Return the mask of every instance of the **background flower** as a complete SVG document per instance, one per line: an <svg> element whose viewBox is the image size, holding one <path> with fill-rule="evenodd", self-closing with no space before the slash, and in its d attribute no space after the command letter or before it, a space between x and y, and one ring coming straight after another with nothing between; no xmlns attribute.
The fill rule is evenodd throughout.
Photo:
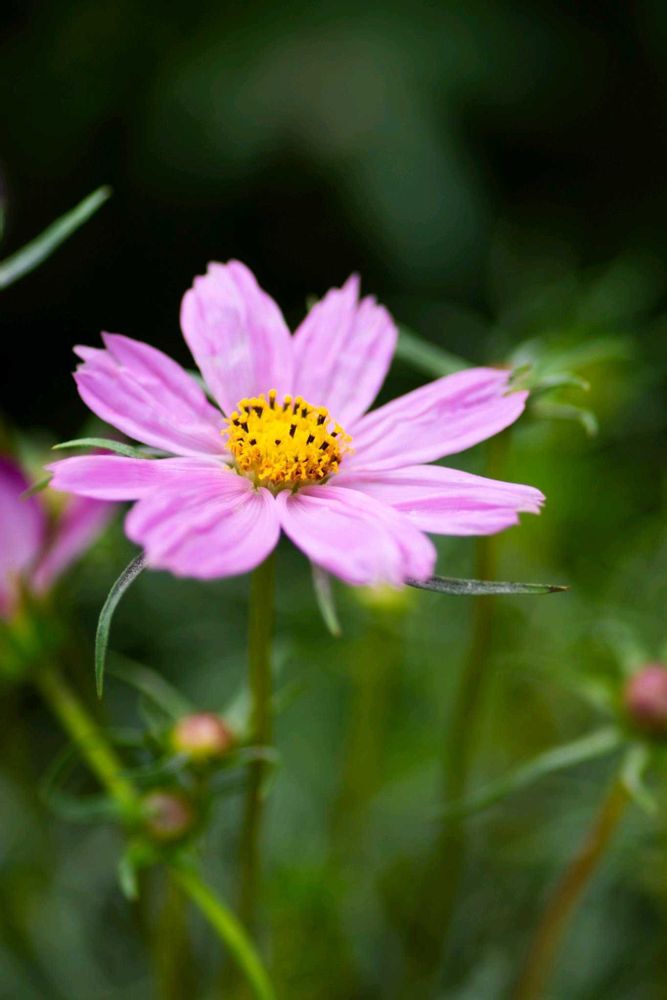
<svg viewBox="0 0 667 1000"><path fill-rule="evenodd" d="M30 483L18 464L11 458L4 456L0 458L0 618L10 619L17 609L22 587L39 596L47 592L72 563L86 551L106 525L113 511L113 505L101 501L72 496L52 519L41 494L26 498L21 495L29 488Z"/></svg>

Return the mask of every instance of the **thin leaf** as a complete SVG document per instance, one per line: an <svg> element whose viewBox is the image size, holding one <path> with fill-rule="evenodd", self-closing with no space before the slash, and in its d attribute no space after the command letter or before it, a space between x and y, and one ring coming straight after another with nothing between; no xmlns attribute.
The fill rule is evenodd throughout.
<svg viewBox="0 0 667 1000"><path fill-rule="evenodd" d="M145 448L133 446L111 439L92 437L76 439L56 444L52 446L52 450L63 450L75 448L88 448L103 449L111 451L126 457L137 458L147 458L153 455L154 450L148 451Z"/></svg>
<svg viewBox="0 0 667 1000"><path fill-rule="evenodd" d="M121 574L113 585L101 610L98 622L95 645L95 670L96 684L98 697L102 697L103 689L104 673L111 621L115 610L123 594L142 571L145 565L145 556L141 554L131 561Z"/></svg>
<svg viewBox="0 0 667 1000"><path fill-rule="evenodd" d="M177 719L194 711L193 706L181 693L156 672L145 666L125 658L119 663L114 656L114 662L107 668L112 675L133 687L162 709L165 714L172 719Z"/></svg>
<svg viewBox="0 0 667 1000"><path fill-rule="evenodd" d="M34 483L19 496L21 500L29 498L41 492L47 488L53 477L52 474L48 474Z"/></svg>
<svg viewBox="0 0 667 1000"><path fill-rule="evenodd" d="M71 210L53 223L36 238L27 244L0 264L0 289L7 287L32 271L48 257L63 242L92 216L111 195L111 189L107 187L100 187Z"/></svg>
<svg viewBox="0 0 667 1000"><path fill-rule="evenodd" d="M590 410L571 404L543 400L539 400L533 404L532 410L533 414L543 419L562 420L567 420L579 423L590 438L598 434L598 423L596 415Z"/></svg>
<svg viewBox="0 0 667 1000"><path fill-rule="evenodd" d="M655 798L645 783L645 774L651 762L652 755L649 747L643 743L636 743L629 748L622 765L621 772L621 780L628 793L637 804L647 813L651 815L656 813L658 806Z"/></svg>
<svg viewBox="0 0 667 1000"><path fill-rule="evenodd" d="M437 593L460 596L506 595L520 595L524 594L533 595L564 592L569 590L569 586L546 584L506 582L498 581L484 581L469 579L460 579L435 576L423 581L409 579L405 582L412 587Z"/></svg>
<svg viewBox="0 0 667 1000"><path fill-rule="evenodd" d="M312 562L312 575L314 590L318 606L324 622L329 632L335 637L340 637L342 632L334 600L330 574Z"/></svg>
<svg viewBox="0 0 667 1000"><path fill-rule="evenodd" d="M414 368L431 376L440 377L471 367L469 362L431 343L401 326L395 356L409 364Z"/></svg>
<svg viewBox="0 0 667 1000"><path fill-rule="evenodd" d="M512 794L524 789L539 780L555 772L567 769L610 753L620 747L624 741L623 733L616 727L605 727L584 737L545 752L519 768L512 773L488 785L465 800L452 803L444 809L443 815L447 818L459 819L484 809Z"/></svg>

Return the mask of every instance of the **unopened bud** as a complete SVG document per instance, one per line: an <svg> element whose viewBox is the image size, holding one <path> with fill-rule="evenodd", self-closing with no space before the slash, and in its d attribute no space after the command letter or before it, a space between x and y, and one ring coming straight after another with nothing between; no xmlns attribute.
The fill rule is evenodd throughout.
<svg viewBox="0 0 667 1000"><path fill-rule="evenodd" d="M213 713L202 712L182 717L174 726L171 736L171 743L176 752L185 754L195 761L202 762L223 756L230 748L234 741L233 733L224 721Z"/></svg>
<svg viewBox="0 0 667 1000"><path fill-rule="evenodd" d="M156 790L146 795L143 803L146 817L146 829L155 839L164 842L172 842L181 839L191 830L195 822L195 813L192 804L185 794L177 790Z"/></svg>
<svg viewBox="0 0 667 1000"><path fill-rule="evenodd" d="M655 736L667 736L667 664L647 664L631 677L626 686L624 696L625 708L634 725L645 732Z"/></svg>

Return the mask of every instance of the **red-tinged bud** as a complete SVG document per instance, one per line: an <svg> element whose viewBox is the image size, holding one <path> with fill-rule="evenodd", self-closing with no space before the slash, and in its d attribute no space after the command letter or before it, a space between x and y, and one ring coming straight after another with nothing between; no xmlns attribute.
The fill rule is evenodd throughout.
<svg viewBox="0 0 667 1000"><path fill-rule="evenodd" d="M631 677L627 683L624 694L625 709L634 725L649 735L667 737L667 664L647 664Z"/></svg>
<svg viewBox="0 0 667 1000"><path fill-rule="evenodd" d="M186 795L175 788L174 790L155 790L147 794L143 801L146 829L154 839L163 842L174 842L181 839L191 831L195 822L195 812L192 804Z"/></svg>
<svg viewBox="0 0 667 1000"><path fill-rule="evenodd" d="M171 734L171 744L175 751L186 755L196 762L203 762L222 757L230 748L234 741L233 733L225 722L214 713L201 712L182 717L175 725Z"/></svg>

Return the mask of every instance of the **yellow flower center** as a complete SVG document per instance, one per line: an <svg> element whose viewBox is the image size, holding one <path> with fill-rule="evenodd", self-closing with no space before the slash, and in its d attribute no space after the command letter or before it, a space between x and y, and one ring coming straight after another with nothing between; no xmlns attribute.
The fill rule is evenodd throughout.
<svg viewBox="0 0 667 1000"><path fill-rule="evenodd" d="M224 431L237 471L251 478L256 484L277 490L321 482L337 472L344 455L348 452L351 439L331 418L325 407L313 407L300 396L286 396L278 403L276 390L271 390L268 394L241 400L227 421L227 426Z"/></svg>

